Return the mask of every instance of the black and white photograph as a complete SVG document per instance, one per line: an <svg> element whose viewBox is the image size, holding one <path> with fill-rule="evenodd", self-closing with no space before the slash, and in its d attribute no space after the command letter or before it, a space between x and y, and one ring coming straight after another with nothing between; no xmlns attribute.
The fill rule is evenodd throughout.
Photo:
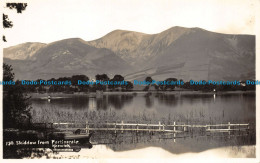
<svg viewBox="0 0 260 163"><path fill-rule="evenodd" d="M11 1L3 0L1 4L3 18L2 39L1 43L2 51L2 80L0 80L2 101L1 118L1 155L3 160L18 159L78 159L93 160L105 162L110 159L128 159L146 160L189 159L193 162L200 159L207 161L218 159L228 161L234 159L242 159L246 162L256 162L259 158L257 145L259 125L257 125L257 89L260 84L260 80L257 76L257 20L258 0L17 0Z"/></svg>

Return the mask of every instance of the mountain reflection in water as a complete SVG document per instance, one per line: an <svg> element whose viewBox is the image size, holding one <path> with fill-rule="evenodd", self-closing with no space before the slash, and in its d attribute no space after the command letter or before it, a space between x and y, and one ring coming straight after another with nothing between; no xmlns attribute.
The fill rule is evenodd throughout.
<svg viewBox="0 0 260 163"><path fill-rule="evenodd" d="M117 133L111 132L107 133L97 132L96 131L92 139L94 146L98 146L104 144L114 151L124 151L133 150L150 147L158 147L174 154L181 154L189 152L193 152L198 153L207 150L222 147L240 147L250 145L255 145L255 120L256 118L255 92L243 92L239 93L206 94L182 94L160 93L114 93L96 97L85 95L71 95L65 98L57 98L49 101L37 98L32 98L33 116L35 122L72 122L79 121L85 122L86 120L98 123L103 120L103 122L110 121L122 122L149 123L158 124L158 120L163 124L171 124L175 122L178 124L199 124L203 125L210 124L244 123L250 123L250 130L242 132L221 133L197 132L178 133L174 139L173 133L164 134L143 132L136 133L132 132ZM253 149L248 157L254 157L255 153Z"/></svg>

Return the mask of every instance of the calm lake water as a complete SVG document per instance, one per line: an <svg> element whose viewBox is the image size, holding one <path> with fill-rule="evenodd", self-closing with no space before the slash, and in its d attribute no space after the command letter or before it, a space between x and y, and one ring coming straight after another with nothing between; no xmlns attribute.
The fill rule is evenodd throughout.
<svg viewBox="0 0 260 163"><path fill-rule="evenodd" d="M80 120L84 122L87 116L91 122L97 119L114 120L119 122L124 121L147 122L158 123L158 121L169 124L173 122L189 124L204 124L235 123L250 123L250 130L243 132L233 133L211 133L198 131L176 134L170 133L164 134L154 133L132 132L116 133L96 132L91 140L97 144L104 144L115 151L122 151L133 150L148 147L159 147L172 153L178 154L188 152L200 152L208 149L212 149L225 146L234 146L255 145L255 112L256 108L254 92L233 92L233 93L209 94L182 94L178 93L174 94L166 93L131 93L105 94L99 97L87 95L65 95L59 94L51 95L53 99L49 100L45 96L31 99L33 110L33 117L35 122L63 122ZM255 157L255 151L252 149L246 157Z"/></svg>
<svg viewBox="0 0 260 163"><path fill-rule="evenodd" d="M126 121L134 118L140 120L151 120L178 121L198 123L225 123L229 122L244 123L255 123L255 92L250 92L248 93L239 93L209 94L168 94L158 93L148 94L144 93L130 94L110 94L99 97L94 97L79 95L68 95L64 97L61 95L52 95L53 99L49 100L45 98L32 98L32 107L37 110L42 110L49 111L55 114L57 110L66 112L66 111L82 113L91 111L102 112L114 112L119 115L124 116L117 120L122 120Z"/></svg>

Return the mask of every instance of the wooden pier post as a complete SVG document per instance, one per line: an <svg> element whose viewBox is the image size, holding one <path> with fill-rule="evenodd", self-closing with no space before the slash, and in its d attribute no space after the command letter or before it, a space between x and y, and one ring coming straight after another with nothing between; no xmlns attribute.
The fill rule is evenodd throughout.
<svg viewBox="0 0 260 163"><path fill-rule="evenodd" d="M53 133L54 129L53 125L53 121L51 124L51 133Z"/></svg>
<svg viewBox="0 0 260 163"><path fill-rule="evenodd" d="M174 133L174 144L176 141L176 133Z"/></svg>
<svg viewBox="0 0 260 163"><path fill-rule="evenodd" d="M136 131L138 134L139 127L138 126L138 122L136 126L138 127L136 127Z"/></svg>
<svg viewBox="0 0 260 163"><path fill-rule="evenodd" d="M87 120L86 123L86 134L89 134L89 125Z"/></svg>
<svg viewBox="0 0 260 163"><path fill-rule="evenodd" d="M115 122L114 128L114 132L116 135L116 124Z"/></svg>
<svg viewBox="0 0 260 163"><path fill-rule="evenodd" d="M163 124L163 133L165 130L165 124Z"/></svg>
<svg viewBox="0 0 260 163"><path fill-rule="evenodd" d="M176 122L174 120L174 134L176 130Z"/></svg>
<svg viewBox="0 0 260 163"><path fill-rule="evenodd" d="M183 129L185 133L186 131L186 127L184 122L184 126Z"/></svg>
<svg viewBox="0 0 260 163"><path fill-rule="evenodd" d="M228 130L230 130L231 129L230 124L230 122L228 122Z"/></svg>
<svg viewBox="0 0 260 163"><path fill-rule="evenodd" d="M123 120L121 123L121 132L122 134L124 129L123 126Z"/></svg>
<svg viewBox="0 0 260 163"><path fill-rule="evenodd" d="M66 126L66 130L67 132L69 127L68 123L64 126Z"/></svg>
<svg viewBox="0 0 260 163"><path fill-rule="evenodd" d="M161 122L159 120L159 131L161 131Z"/></svg>

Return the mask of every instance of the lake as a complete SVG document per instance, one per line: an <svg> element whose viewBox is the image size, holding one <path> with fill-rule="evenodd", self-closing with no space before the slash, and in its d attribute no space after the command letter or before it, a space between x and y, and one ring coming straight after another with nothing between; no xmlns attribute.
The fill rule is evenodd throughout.
<svg viewBox="0 0 260 163"><path fill-rule="evenodd" d="M48 100L46 95L31 99L33 111L33 122L84 122L87 120L93 122L122 122L149 123L158 124L158 122L165 124L171 124L175 122L178 124L218 124L222 123L227 124L228 122L235 123L250 123L250 130L245 132L217 133L195 132L182 133L177 135L139 132L140 133L130 132L118 133L96 132L92 140L98 144L104 144L115 151L125 151L148 147L159 147L172 153L177 154L188 152L201 152L205 150L226 146L236 146L255 145L255 121L256 117L255 113L256 107L255 100L255 92L244 92L208 93L175 93L168 92L160 93L105 93L99 96L91 95L76 95L50 94L52 98ZM254 157L255 152L251 150L249 155L245 157Z"/></svg>
<svg viewBox="0 0 260 163"><path fill-rule="evenodd" d="M225 123L229 122L244 123L255 123L255 110L256 106L255 101L255 92L250 92L248 93L233 93L211 94L184 94L150 93L137 93L115 94L105 94L99 97L84 95L69 95L65 96L59 95L50 95L54 99L48 100L45 98L32 98L32 105L33 109L39 112L43 111L50 112L53 117L53 120L56 120L54 114L61 112L65 114L67 112L76 114L77 113L95 112L108 113L114 113L121 116L121 118L115 120L122 120L126 121L130 120L145 121L150 120L154 121L163 120L190 122L199 123ZM46 113L42 116L47 115Z"/></svg>

